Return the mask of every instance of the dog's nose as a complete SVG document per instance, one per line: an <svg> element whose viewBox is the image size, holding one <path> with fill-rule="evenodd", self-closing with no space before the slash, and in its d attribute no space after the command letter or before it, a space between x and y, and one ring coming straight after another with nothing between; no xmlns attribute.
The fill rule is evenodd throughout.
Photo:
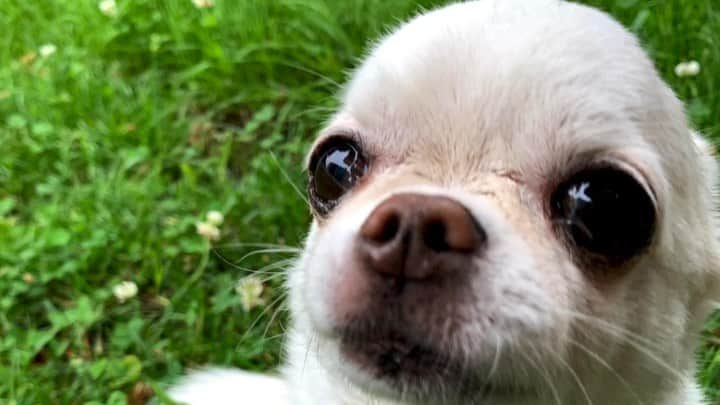
<svg viewBox="0 0 720 405"><path fill-rule="evenodd" d="M469 260L485 243L487 238L483 229L463 205L447 197L408 193L393 195L375 208L360 229L360 240L358 246L367 265L371 270L387 276L411 280L423 280L438 273L469 266Z"/></svg>

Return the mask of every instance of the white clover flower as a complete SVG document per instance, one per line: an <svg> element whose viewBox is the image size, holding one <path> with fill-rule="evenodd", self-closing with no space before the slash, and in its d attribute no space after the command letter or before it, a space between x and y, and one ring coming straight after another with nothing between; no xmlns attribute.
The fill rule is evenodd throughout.
<svg viewBox="0 0 720 405"><path fill-rule="evenodd" d="M214 211L209 211L206 215L206 219L207 223L216 226L218 226L222 224L224 220L224 217L222 213L218 211L212 210Z"/></svg>
<svg viewBox="0 0 720 405"><path fill-rule="evenodd" d="M203 9L208 8L212 8L214 5L214 1L212 0L192 0L192 1L196 8Z"/></svg>
<svg viewBox="0 0 720 405"><path fill-rule="evenodd" d="M676 66L674 71L677 77L684 77L695 76L699 74L701 69L700 63L694 60L692 61L684 62L680 63Z"/></svg>
<svg viewBox="0 0 720 405"><path fill-rule="evenodd" d="M255 276L246 276L238 281L235 287L235 290L240 296L242 306L245 311L249 311L254 308L264 305L266 302L264 298L261 297L264 290L264 286L261 280Z"/></svg>
<svg viewBox="0 0 720 405"><path fill-rule="evenodd" d="M100 2L98 6L101 13L109 17L116 17L118 14L117 4L116 4L115 0L104 0Z"/></svg>
<svg viewBox="0 0 720 405"><path fill-rule="evenodd" d="M138 292L138 287L134 282L130 281L124 281L117 285L113 289L113 293L115 296L121 303L127 300L136 296Z"/></svg>
<svg viewBox="0 0 720 405"><path fill-rule="evenodd" d="M686 63L682 62L684 63L681 63L677 64L674 70L675 75L679 77L682 77L686 76Z"/></svg>
<svg viewBox="0 0 720 405"><path fill-rule="evenodd" d="M687 63L686 71L687 69L687 74L691 76L695 76L699 74L701 69L699 62L693 60Z"/></svg>
<svg viewBox="0 0 720 405"><path fill-rule="evenodd" d="M45 44L41 46L38 50L38 52L41 57L48 57L55 53L57 51L57 47L53 44L48 43L50 44Z"/></svg>
<svg viewBox="0 0 720 405"><path fill-rule="evenodd" d="M204 222L196 223L196 232L203 237L209 240L214 241L220 239L220 231L218 227L210 223Z"/></svg>

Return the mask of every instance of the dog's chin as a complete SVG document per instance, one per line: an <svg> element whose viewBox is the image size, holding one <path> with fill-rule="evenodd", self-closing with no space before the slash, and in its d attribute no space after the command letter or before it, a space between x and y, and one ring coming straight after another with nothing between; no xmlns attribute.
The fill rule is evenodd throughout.
<svg viewBox="0 0 720 405"><path fill-rule="evenodd" d="M461 374L460 370L444 355L438 351L410 340L400 334L393 333L385 336L360 336L353 334L346 334L341 337L340 346L342 355L357 368L377 379L396 384L411 385L430 379L440 379Z"/></svg>
<svg viewBox="0 0 720 405"><path fill-rule="evenodd" d="M415 341L399 331L387 330L380 332L375 330L371 333L346 332L339 335L338 343L346 377L358 387L372 394L392 399L401 399L422 402L442 401L446 403L488 403L497 404L516 401L530 396L531 390L516 384L512 385L489 379L489 367L481 367L485 371L479 371L445 350Z"/></svg>

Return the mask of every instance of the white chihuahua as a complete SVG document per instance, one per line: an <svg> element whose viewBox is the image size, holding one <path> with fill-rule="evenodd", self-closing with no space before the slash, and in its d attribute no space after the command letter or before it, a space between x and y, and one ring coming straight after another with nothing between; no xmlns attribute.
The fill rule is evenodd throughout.
<svg viewBox="0 0 720 405"><path fill-rule="evenodd" d="M303 253L290 276L292 326L287 339L287 362L282 379L226 370L212 370L192 376L170 392L173 399L194 404L287 404L308 405L403 404L553 405L697 405L705 402L694 379L696 350L702 326L720 292L720 253L714 194L716 166L710 145L689 130L680 101L660 78L636 39L611 18L592 8L555 0L483 0L452 5L417 17L380 42L355 73L344 94L340 110L315 143L309 161L309 197L315 217Z"/></svg>

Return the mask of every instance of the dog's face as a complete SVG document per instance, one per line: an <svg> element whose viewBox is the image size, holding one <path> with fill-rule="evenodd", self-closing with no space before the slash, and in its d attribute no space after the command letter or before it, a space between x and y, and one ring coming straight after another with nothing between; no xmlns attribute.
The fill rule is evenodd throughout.
<svg viewBox="0 0 720 405"><path fill-rule="evenodd" d="M451 6L417 18L381 42L354 75L339 111L315 143L309 159L309 196L315 217L306 248L291 281L296 323L311 334L323 367L373 395L421 401L443 400L512 403L532 398L600 398L608 386L617 386L617 398L638 397L673 385L692 371L694 343L717 287L716 235L712 208L713 159L686 126L681 105L660 78L634 38L606 15L582 6L546 0L520 2L487 0Z"/></svg>

